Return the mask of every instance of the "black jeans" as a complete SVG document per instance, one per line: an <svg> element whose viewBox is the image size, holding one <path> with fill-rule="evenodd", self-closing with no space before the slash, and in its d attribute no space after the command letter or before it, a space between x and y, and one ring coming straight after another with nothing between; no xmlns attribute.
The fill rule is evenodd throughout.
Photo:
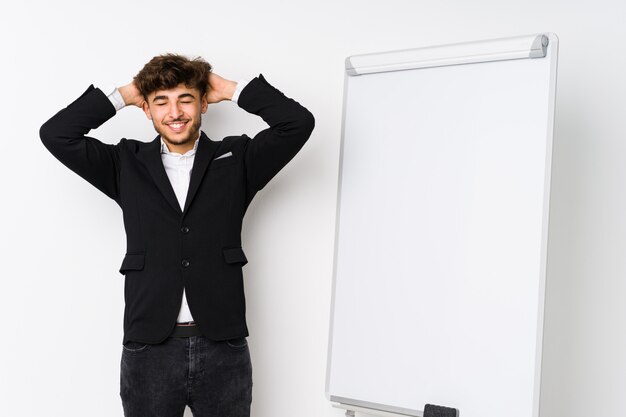
<svg viewBox="0 0 626 417"><path fill-rule="evenodd" d="M212 341L202 336L170 337L160 344L147 344L135 342L127 342L123 347L121 359L120 392L125 417L182 417L187 404L195 417L249 417L252 394L252 369L249 350L246 338L235 339L227 341Z"/></svg>

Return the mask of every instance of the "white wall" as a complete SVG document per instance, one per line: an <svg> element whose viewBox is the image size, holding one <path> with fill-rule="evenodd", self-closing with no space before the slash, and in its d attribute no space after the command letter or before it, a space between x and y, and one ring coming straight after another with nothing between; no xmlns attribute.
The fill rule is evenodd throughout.
<svg viewBox="0 0 626 417"><path fill-rule="evenodd" d="M0 102L2 118L0 180L2 185L0 311L4 326L0 346L0 414L26 416L122 416L119 386L123 304L123 278L117 271L126 247L121 212L115 203L55 160L38 140L38 128L45 120L80 94L91 82L98 86L124 84L155 54L170 51L204 56L221 75L235 80L263 73L271 83L306 106L316 117L316 129L304 149L254 200L244 221L243 244L250 263L244 268L254 372L253 415L257 417L308 416L341 416L341 411L331 408L324 394L342 97L344 57L354 54L552 31L560 37L548 286L544 365L543 416L623 416L622 395L626 390L626 311L625 294L626 202L626 153L624 111L626 60L624 52L626 3L615 0L439 1L391 0L368 3L360 1L246 1L216 2L112 1L97 3L61 0L56 2L28 1L3 6L0 16L2 95ZM213 140L229 134L254 134L265 127L262 121L227 102L211 107L202 127ZM115 143L123 136L150 141L156 134L138 109L126 109L93 134L105 142Z"/></svg>

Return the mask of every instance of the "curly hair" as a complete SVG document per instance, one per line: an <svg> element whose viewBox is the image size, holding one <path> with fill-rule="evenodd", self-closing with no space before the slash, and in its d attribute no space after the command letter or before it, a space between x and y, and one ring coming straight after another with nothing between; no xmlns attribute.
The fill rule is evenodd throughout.
<svg viewBox="0 0 626 417"><path fill-rule="evenodd" d="M149 61L134 78L134 82L146 101L149 94L158 90L165 90L174 88L182 83L189 88L196 88L203 95L207 92L208 86L208 75L212 70L212 66L201 57L190 59L181 55L169 53L156 56Z"/></svg>

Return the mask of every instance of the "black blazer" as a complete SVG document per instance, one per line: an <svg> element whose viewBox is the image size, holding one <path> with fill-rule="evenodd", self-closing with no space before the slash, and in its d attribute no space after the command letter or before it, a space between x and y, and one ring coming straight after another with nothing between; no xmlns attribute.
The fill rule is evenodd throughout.
<svg viewBox="0 0 626 417"><path fill-rule="evenodd" d="M227 137L220 141L213 141L202 132L197 148L184 210L181 209L162 163L160 152L160 135L149 143L123 138L114 146L85 135L115 115L115 109L104 93L92 85L76 100L56 114L41 127L40 136L45 147L61 162L115 201L122 208L127 240L127 248L119 272L125 275L124 295L125 299L123 344L130 340L147 343L158 343L166 339L175 326L185 287L189 308L203 335L215 341L248 336L246 321L242 267L248 262L241 246L241 230L244 214L253 197L294 157L308 139L314 127L314 117L307 109L272 86L259 74L241 92L237 104L246 111L260 116L270 126L252 139L245 135ZM232 156L214 159L230 151Z"/></svg>

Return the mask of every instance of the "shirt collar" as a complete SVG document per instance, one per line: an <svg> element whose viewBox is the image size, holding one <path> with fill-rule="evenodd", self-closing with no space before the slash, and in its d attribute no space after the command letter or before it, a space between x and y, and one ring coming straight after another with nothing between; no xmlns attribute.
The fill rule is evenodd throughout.
<svg viewBox="0 0 626 417"><path fill-rule="evenodd" d="M167 146L161 136L160 140L161 144L161 149L160 153L180 155L179 153L169 151L168 147ZM197 140L195 141L193 149L186 152L187 153L183 154L187 156L194 155L197 149L199 141L200 135L199 136Z"/></svg>

